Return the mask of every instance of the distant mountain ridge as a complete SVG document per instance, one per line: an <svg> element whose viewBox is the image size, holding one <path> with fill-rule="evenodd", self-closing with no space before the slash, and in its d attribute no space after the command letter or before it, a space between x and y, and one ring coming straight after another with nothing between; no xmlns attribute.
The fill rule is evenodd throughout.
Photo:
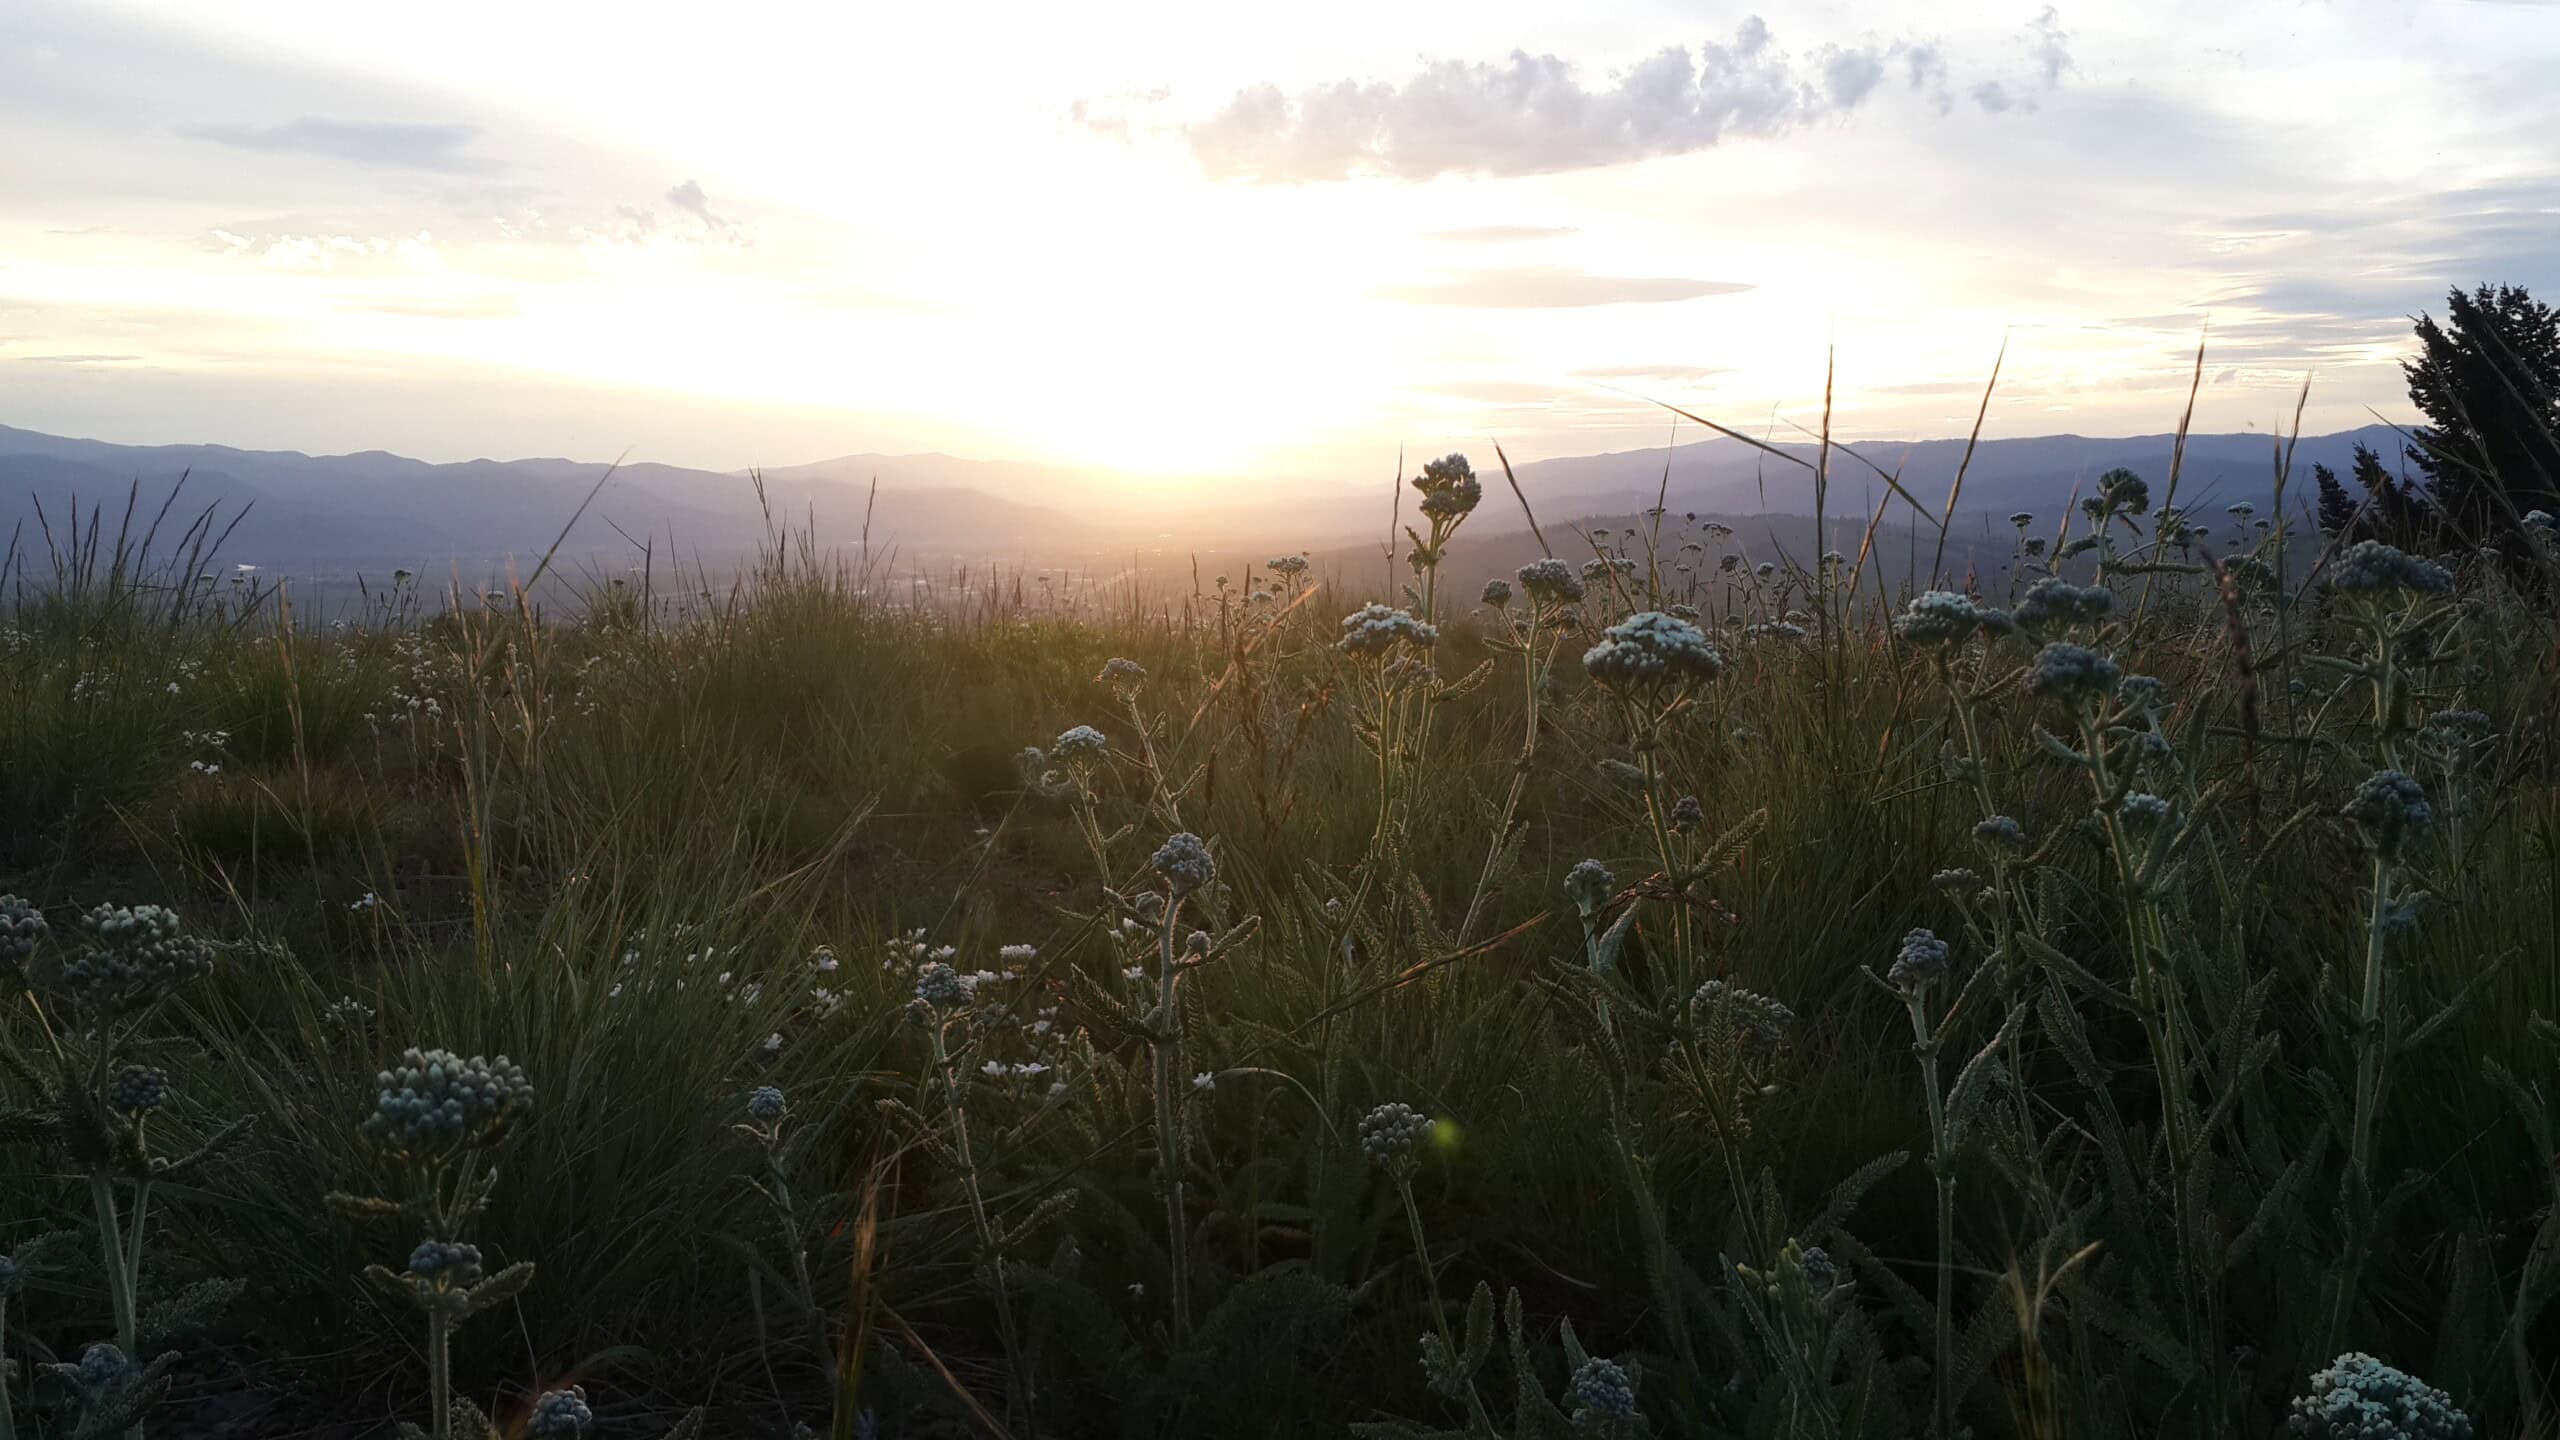
<svg viewBox="0 0 2560 1440"><path fill-rule="evenodd" d="M434 463L377 451L327 457L209 445L129 446L0 426L0 530L16 530L22 547L40 544L39 525L65 523L71 499L121 512L130 489L145 518L187 477L175 514L192 515L218 500L225 518L246 510L225 557L312 570L471 567L541 552L609 469L611 476L564 550L587 564L637 563L646 544L660 556L735 558L762 542L770 519L832 547L859 540L867 519L874 548L923 555L1050 559L1230 545L1286 552L1372 532L1386 517L1365 513L1372 492L1292 495L1263 484L1209 487L1177 507L1128 503L1124 481L1092 469L939 455L858 455L749 473L541 458ZM1668 509L1729 518L1813 513L1812 473L1727 437L1658 449L1524 462L1515 473L1543 524L1638 511L1654 503L1669 467ZM1986 440L1974 450L1957 508L1970 519L2027 510L2049 523L2103 471L2122 464L2144 475L2162 498L2174 435L2113 438L2066 435ZM2261 434L2187 436L2178 499L2199 511L2245 500L2265 512L2273 503L2276 441ZM1932 514L1944 506L1965 441L1862 442L1846 447L1889 473ZM2298 441L2285 503L2307 507L2315 462L2345 473L2357 443L2397 456L2400 432L2381 424ZM1834 517L1868 515L1886 491L1873 468L1835 446L1827 508ZM1486 534L1526 528L1489 466L1486 504L1473 530ZM1810 463L1819 446L1792 440L1774 448ZM1895 501L1887 518L1908 519L1911 507Z"/></svg>

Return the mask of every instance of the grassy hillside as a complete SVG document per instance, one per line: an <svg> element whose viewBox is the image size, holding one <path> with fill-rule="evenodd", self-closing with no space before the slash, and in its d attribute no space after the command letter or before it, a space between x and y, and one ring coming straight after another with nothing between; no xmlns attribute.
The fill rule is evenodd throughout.
<svg viewBox="0 0 2560 1440"><path fill-rule="evenodd" d="M2330 1363L2360 1350L2442 1389L2484 1436L2552 1433L2560 1209L2560 805L2549 584L2286 537L2175 545L2124 489L1972 597L1912 597L1907 554L1724 558L1734 540L1670 517L1522 571L1499 604L1445 553L1480 487L1440 470L1399 596L1299 573L1071 614L1034 586L923 610L785 540L735 595L595 584L575 607L394 589L340 621L107 544L32 567L0 645L0 933L9 1150L0 1156L0 1250L66 1231L0 1287L18 1433L73 1433L79 1383L44 1368L104 1339L171 1361L153 1433L368 1436L427 1419L441 1377L516 1434L537 1391L580 1384L604 1434L656 1435L695 1405L704 1435L1379 1435L2262 1436L2363 1370ZM411 1046L519 1065L424 1119L395 1093L450 1077L385 1074ZM120 1372L98 1361L86 1413L116 1423Z"/></svg>

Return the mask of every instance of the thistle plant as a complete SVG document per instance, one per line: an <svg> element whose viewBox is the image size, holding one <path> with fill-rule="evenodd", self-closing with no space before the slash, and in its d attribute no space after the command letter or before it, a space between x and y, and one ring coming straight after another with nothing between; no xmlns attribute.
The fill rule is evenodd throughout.
<svg viewBox="0 0 2560 1440"><path fill-rule="evenodd" d="M1548 557L1521 567L1515 574L1522 603L1513 608L1513 583L1497 578L1486 582L1483 603L1496 609L1507 623L1492 644L1518 657L1521 678L1522 742L1512 762L1512 774L1491 828L1486 857L1454 938L1457 948L1471 943L1494 882L1526 836L1513 828L1533 771L1542 723L1542 698L1556 652L1569 632L1584 590L1581 583L1563 563Z"/></svg>
<svg viewBox="0 0 2560 1440"><path fill-rule="evenodd" d="M69 947L49 944L51 927L36 909L12 895L0 898L0 981L24 989L49 1048L50 1065L6 1049L0 1055L36 1098L34 1106L0 1115L0 1136L38 1143L64 1155L86 1178L96 1222L96 1243L117 1329L113 1353L121 1359L140 1354L145 1340L140 1291L152 1197L157 1185L186 1178L224 1150L247 1126L246 1118L223 1124L192 1149L171 1156L155 1146L152 1119L173 1096L166 1072L125 1058L153 1042L146 1032L169 997L211 972L215 950L165 907L100 904L79 916L79 939ZM200 1323L240 1288L226 1281L179 1296L179 1324ZM118 1404L136 1401L123 1433L138 1440L143 1390L158 1391L138 1383L115 1391ZM130 1362L155 1375L165 1364Z"/></svg>
<svg viewBox="0 0 2560 1440"><path fill-rule="evenodd" d="M1609 627L1583 657L1585 673L1619 701L1643 780L1647 810L1666 894L1672 907L1672 923L1682 976L1686 977L1694 959L1687 889L1699 875L1675 851L1671 811L1674 803L1666 784L1659 754L1672 721L1686 708L1697 688L1720 676L1725 658L1693 623L1665 613L1647 610Z"/></svg>
<svg viewBox="0 0 2560 1440"><path fill-rule="evenodd" d="M1778 1250L1774 1262L1762 1269L1740 1263L1730 1265L1730 1286L1758 1343L1778 1371L1782 1433L1805 1440L1835 1440L1844 1434L1843 1420L1833 1394L1833 1378L1844 1358L1846 1331L1841 1318L1855 1303L1835 1261L1823 1247L1790 1239Z"/></svg>
<svg viewBox="0 0 2560 1440"><path fill-rule="evenodd" d="M2412 930L2426 891L2411 880L2408 867L2433 833L2436 816L2420 783L2402 772L2385 769L2362 780L2341 812L2352 823L2372 856L2357 1008L2351 1033L2355 1067L2346 1180L2350 1241L2337 1267L2326 1339L2334 1347L2348 1328L2366 1240L2376 1220L2374 1142L2390 1067L2401 1042L2391 963L2391 937Z"/></svg>
<svg viewBox="0 0 2560 1440"><path fill-rule="evenodd" d="M1946 1440L1957 1436L1954 1385L1956 1362L1953 1292L1955 1265L1954 1219L1958 1177L1956 1165L1990 1090L1998 1053L2007 1047L2025 1017L2024 1005L2013 1006L1998 1032L1966 1064L1950 1087L1942 1083L1942 1058L1983 978L1993 972L1977 966L1973 978L1943 1006L1937 1000L1953 986L1949 944L1924 927L1906 933L1881 983L1902 1003L1909 1021L1922 1082L1930 1144L1929 1161L1936 1193L1936 1272L1932 1361L1934 1433Z"/></svg>
<svg viewBox="0 0 2560 1440"><path fill-rule="evenodd" d="M792 1193L791 1174L797 1144L806 1131L789 1129L790 1109L784 1091L766 1084L751 1091L744 1105L746 1119L733 1127L756 1144L762 1155L764 1173L747 1181L768 1205L789 1267L791 1298L809 1332L810 1352L832 1385L836 1381L834 1348L828 1342L824 1311L819 1306L809 1266L805 1231Z"/></svg>
<svg viewBox="0 0 2560 1440"><path fill-rule="evenodd" d="M524 1072L504 1055L491 1059L411 1048L394 1067L377 1073L375 1106L361 1127L374 1151L393 1173L395 1194L387 1197L334 1192L327 1198L334 1207L357 1217L413 1219L424 1232L402 1272L373 1264L363 1273L378 1289L413 1306L425 1317L433 1440L453 1440L458 1416L451 1375L450 1336L462 1322L519 1295L534 1277L533 1264L521 1261L489 1274L479 1248L460 1239L471 1219L487 1209L500 1175L487 1156L531 1111L535 1093ZM463 1402L464 1429L476 1412Z"/></svg>

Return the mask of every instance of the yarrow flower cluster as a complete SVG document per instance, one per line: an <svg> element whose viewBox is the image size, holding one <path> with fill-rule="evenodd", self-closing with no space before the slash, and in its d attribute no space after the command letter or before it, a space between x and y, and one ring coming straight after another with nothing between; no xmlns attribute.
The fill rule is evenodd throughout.
<svg viewBox="0 0 2560 1440"><path fill-rule="evenodd" d="M1611 871L1597 859L1587 858L1576 863L1568 872L1563 883L1566 894L1571 898L1581 913L1588 915L1600 909L1615 892L1617 883Z"/></svg>
<svg viewBox="0 0 2560 1440"><path fill-rule="evenodd" d="M2127 793L2119 804L2119 818L2126 825L2137 830L2149 830L2167 824L2171 817L2171 806L2169 801L2155 794L2136 791Z"/></svg>
<svg viewBox="0 0 2560 1440"><path fill-rule="evenodd" d="M1498 608L1509 605L1513 594L1511 582L1497 577L1486 580L1481 595L1481 603Z"/></svg>
<svg viewBox="0 0 2560 1440"><path fill-rule="evenodd" d="M1581 580L1565 562L1550 557L1532 561L1516 570L1515 576L1521 588L1534 600L1547 604L1568 605L1581 602L1586 592Z"/></svg>
<svg viewBox="0 0 2560 1440"><path fill-rule="evenodd" d="M1400 642L1423 648L1431 647L1438 638L1438 628L1418 619L1408 612L1376 602L1371 602L1343 619L1339 648L1350 654L1373 657L1386 655Z"/></svg>
<svg viewBox="0 0 2560 1440"><path fill-rule="evenodd" d="M1674 804L1670 813L1670 824L1674 830L1684 832L1695 829L1704 823L1703 807L1695 795L1680 797Z"/></svg>
<svg viewBox="0 0 2560 1440"><path fill-rule="evenodd" d="M1422 493L1421 512L1434 519L1454 519L1470 513L1481 501L1482 487L1464 454L1453 454L1428 462L1411 484Z"/></svg>
<svg viewBox="0 0 2560 1440"><path fill-rule="evenodd" d="M540 1440L553 1440L557 1437L576 1437L584 1434L592 1426L593 1416L582 1387L572 1386L565 1389L545 1392L537 1400L528 1425L528 1434Z"/></svg>
<svg viewBox="0 0 2560 1440"><path fill-rule="evenodd" d="M49 934L49 925L35 906L13 894L0 896L0 975L9 974L26 960Z"/></svg>
<svg viewBox="0 0 2560 1440"><path fill-rule="evenodd" d="M1809 1290L1816 1296L1827 1294L1837 1285L1839 1277L1838 1264L1822 1246L1803 1246L1797 1255L1797 1264Z"/></svg>
<svg viewBox="0 0 2560 1440"><path fill-rule="evenodd" d="M777 1087L767 1085L756 1088L749 1097L746 1108L751 1119L760 1124L770 1125L783 1118L788 1111L784 1093Z"/></svg>
<svg viewBox="0 0 2560 1440"><path fill-rule="evenodd" d="M1271 558L1264 567L1271 573L1285 577L1294 577L1306 571L1308 567L1308 560L1302 553Z"/></svg>
<svg viewBox="0 0 2560 1440"><path fill-rule="evenodd" d="M2121 672L2112 660L2087 647L2059 641L2045 644L2029 667L2026 687L2035 695L2066 700L2089 694L2105 695L2113 691Z"/></svg>
<svg viewBox="0 0 2560 1440"><path fill-rule="evenodd" d="M2442 593L2452 588L2452 575L2440 565L2411 556L2377 540L2363 540L2348 548L2338 559L2331 572L2330 582L2333 589L2344 593L2379 597L2407 593Z"/></svg>
<svg viewBox="0 0 2560 1440"><path fill-rule="evenodd" d="M127 908L103 903L84 914L79 923L92 942L89 948L63 961L60 975L64 988L77 999L104 1008L136 1008L154 1001L180 985L210 973L212 947L187 932L176 913L154 904Z"/></svg>
<svg viewBox="0 0 2560 1440"><path fill-rule="evenodd" d="M2035 582L2018 604L2013 618L2019 627L2038 632L2066 627L2075 624L2098 625L2113 611L2113 593L2103 586L2077 586L2054 575Z"/></svg>
<svg viewBox="0 0 2560 1440"><path fill-rule="evenodd" d="M2012 849L2023 849L2027 843L2027 834L2019 821L2007 815L1993 815L1977 823L1972 830L1975 838L1983 843L2001 846Z"/></svg>
<svg viewBox="0 0 2560 1440"><path fill-rule="evenodd" d="M1722 673L1723 657L1695 625L1659 611L1641 612L1605 630L1601 641L1586 651L1582 661L1592 680L1612 687L1631 690L1707 681Z"/></svg>
<svg viewBox="0 0 2560 1440"><path fill-rule="evenodd" d="M2469 1417L2456 1407L2449 1395L2363 1352L2347 1352L2311 1377L2309 1393L2294 1399L2286 1427L2291 1434L2317 1440L2468 1440L2474 1431Z"/></svg>
<svg viewBox="0 0 2560 1440"><path fill-rule="evenodd" d="M973 994L974 985L947 963L935 960L918 970L914 991L917 1000L931 1009L940 1010L952 1009L966 1004Z"/></svg>
<svg viewBox="0 0 2560 1440"><path fill-rule="evenodd" d="M1994 635L2006 634L2015 624L2008 611L1981 606L1962 593L1939 590L1914 597L1894 622L1895 633L1907 642L1929 647L1946 646L1962 641L1978 631Z"/></svg>
<svg viewBox="0 0 2560 1440"><path fill-rule="evenodd" d="M363 1127L375 1144L403 1154L421 1154L488 1143L531 1107L535 1092L521 1069L502 1054L493 1061L476 1056L465 1059L443 1049L423 1051L413 1048L405 1051L398 1067L378 1073L376 1106Z"/></svg>
<svg viewBox="0 0 2560 1440"><path fill-rule="evenodd" d="M1634 1382L1624 1367L1612 1360L1596 1356L1585 1359L1569 1379L1565 1399L1572 1425L1584 1433L1605 1434L1637 1416Z"/></svg>
<svg viewBox="0 0 2560 1440"><path fill-rule="evenodd" d="M420 1243L411 1253L407 1265L409 1274L432 1281L440 1276L448 1278L455 1286L468 1287L477 1283L483 1274L483 1254L475 1245L429 1239Z"/></svg>
<svg viewBox="0 0 2560 1440"><path fill-rule="evenodd" d="M2427 838L2432 831L2435 815L2420 783L2410 776L2398 770L2383 770L2362 780L2341 813L2355 823L2380 858L2395 863Z"/></svg>
<svg viewBox="0 0 2560 1440"><path fill-rule="evenodd" d="M1129 690L1146 680L1148 673L1142 665L1127 658L1114 656L1106 660L1095 678L1096 683L1120 690Z"/></svg>
<svg viewBox="0 0 2560 1440"><path fill-rule="evenodd" d="M1432 1124L1429 1118L1405 1102L1388 1102L1373 1108L1359 1123L1357 1133L1360 1149L1373 1162L1398 1173L1409 1173L1414 1163L1412 1153Z"/></svg>
<svg viewBox="0 0 2560 1440"><path fill-rule="evenodd" d="M1890 983L1907 992L1917 991L1945 977L1950 967L1950 951L1948 945L1931 930L1924 927L1908 931L1886 976Z"/></svg>
<svg viewBox="0 0 2560 1440"><path fill-rule="evenodd" d="M1079 724L1060 734L1053 743L1049 757L1062 764L1089 767L1106 759L1108 755L1108 742L1104 734L1093 726Z"/></svg>
<svg viewBox="0 0 2560 1440"><path fill-rule="evenodd" d="M172 1089L165 1072L156 1068L138 1065L125 1065L108 1079L104 1097L111 1110L128 1115L140 1115L158 1108L165 1103Z"/></svg>
<svg viewBox="0 0 2560 1440"><path fill-rule="evenodd" d="M1216 862L1205 842L1198 836L1189 832L1179 832L1168 838L1151 857L1151 867L1166 880L1170 892L1178 899L1210 886L1216 875Z"/></svg>
<svg viewBox="0 0 2560 1440"><path fill-rule="evenodd" d="M1701 1025L1725 1030L1743 1044L1762 1053L1775 1053L1787 1045L1796 1017L1791 1008L1767 995L1719 980L1708 980L1692 994L1691 1011Z"/></svg>

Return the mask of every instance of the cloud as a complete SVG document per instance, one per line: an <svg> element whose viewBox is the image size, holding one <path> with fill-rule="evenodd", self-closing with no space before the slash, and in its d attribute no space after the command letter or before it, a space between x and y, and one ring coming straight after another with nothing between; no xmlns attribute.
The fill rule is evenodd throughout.
<svg viewBox="0 0 2560 1440"><path fill-rule="evenodd" d="M1491 225L1428 232L1427 238L1453 244L1506 244L1558 238L1578 233L1578 227L1567 226Z"/></svg>
<svg viewBox="0 0 2560 1440"><path fill-rule="evenodd" d="M2056 9L2048 5L2027 27L2029 52L2041 76L2043 85L2049 89L2057 86L2063 73L2076 67L2069 49L2069 34L2061 29Z"/></svg>
<svg viewBox="0 0 2560 1440"><path fill-rule="evenodd" d="M493 293L445 296L360 295L342 296L333 302L333 308L342 312L369 313L418 318L463 320L514 318L521 314L521 303L513 294Z"/></svg>
<svg viewBox="0 0 2560 1440"><path fill-rule="evenodd" d="M717 231L729 228L730 222L710 210L706 193L697 181L689 178L669 190L666 195L667 202L681 212L695 217L708 229Z"/></svg>
<svg viewBox="0 0 2560 1440"><path fill-rule="evenodd" d="M137 354L101 353L72 353L68 354L36 355L14 357L27 362L72 365L112 364L139 361L145 357Z"/></svg>
<svg viewBox="0 0 2560 1440"><path fill-rule="evenodd" d="M1858 110L1895 69L1943 115L1953 108L1946 58L1934 42L1870 40L1854 46L1823 44L1800 56L1781 48L1762 19L1751 15L1727 42L1668 46L1592 85L1563 57L1516 50L1501 62L1432 61L1400 81L1341 79L1289 92L1270 82L1240 88L1214 115L1180 129L1204 175L1217 180L1299 184L1375 174L1417 182L1448 173L1505 177L1563 172L1693 152L1733 137L1770 137ZM2055 11L2049 8L2027 27L2028 59L2048 89L2073 62ZM1080 104L1070 114L1089 130L1127 140L1132 129L1116 111L1093 113ZM2006 110L2014 103L2007 86L1992 79L1973 88L1984 109Z"/></svg>
<svg viewBox="0 0 2560 1440"><path fill-rule="evenodd" d="M1580 395L1581 391L1535 382L1493 379L1489 380L1442 382L1411 385L1405 388L1414 393L1494 404L1537 404Z"/></svg>
<svg viewBox="0 0 2560 1440"><path fill-rule="evenodd" d="M191 138L260 152L308 155L367 166L457 174L480 173L493 168L487 160L465 152L481 131L473 125L353 121L306 115L274 126L198 125L181 127L178 132Z"/></svg>
<svg viewBox="0 0 2560 1440"><path fill-rule="evenodd" d="M1618 304L1675 302L1750 291L1751 284L1681 278L1594 275L1571 267L1545 266L1466 271L1429 282L1389 287L1380 292L1384 298L1414 304L1479 308L1574 308Z"/></svg>
<svg viewBox="0 0 2560 1440"><path fill-rule="evenodd" d="M1718 375L1733 373L1736 367L1668 364L1640 364L1581 368L1571 372L1575 377L1604 380L1640 379L1679 383L1701 381Z"/></svg>

